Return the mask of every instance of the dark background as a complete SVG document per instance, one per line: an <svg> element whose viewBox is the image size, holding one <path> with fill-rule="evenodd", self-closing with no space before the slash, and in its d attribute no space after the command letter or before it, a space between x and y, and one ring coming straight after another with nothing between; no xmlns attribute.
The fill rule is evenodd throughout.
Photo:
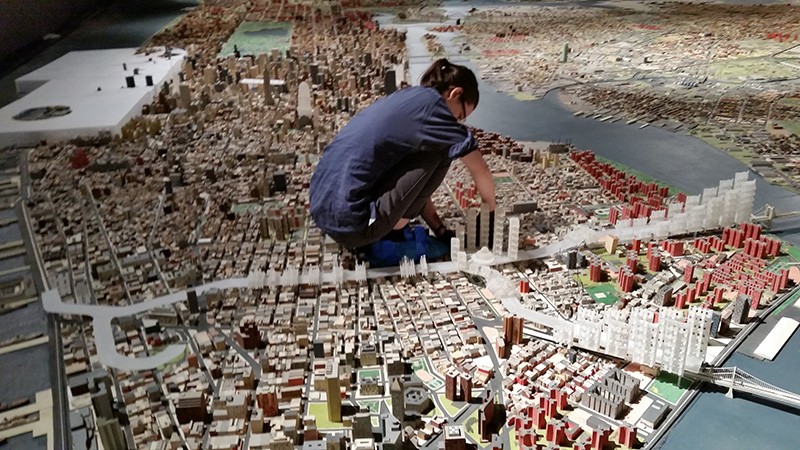
<svg viewBox="0 0 800 450"><path fill-rule="evenodd" d="M73 51L96 49L139 47L153 35L182 14L186 8L197 6L200 0L0 0L0 106L4 106L18 98L13 80ZM46 41L42 38L49 33L60 34L60 38Z"/></svg>
<svg viewBox="0 0 800 450"><path fill-rule="evenodd" d="M60 33L65 28L74 27L79 20L99 7L114 3L113 0L5 0L0 2L0 59L3 68L12 64L15 56L25 50L36 51L37 44L44 44L42 37L48 33ZM134 0L135 4L141 2Z"/></svg>

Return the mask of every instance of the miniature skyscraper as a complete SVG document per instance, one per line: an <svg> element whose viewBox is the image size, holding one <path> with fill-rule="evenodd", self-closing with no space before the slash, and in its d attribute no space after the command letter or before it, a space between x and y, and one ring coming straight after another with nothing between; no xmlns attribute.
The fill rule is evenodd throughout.
<svg viewBox="0 0 800 450"><path fill-rule="evenodd" d="M180 83L179 88L179 107L183 109L189 109L191 105L191 97L190 86L186 83Z"/></svg>
<svg viewBox="0 0 800 450"><path fill-rule="evenodd" d="M199 306L197 294L195 290L187 290L187 299L189 307L190 313L199 313Z"/></svg>
<svg viewBox="0 0 800 450"><path fill-rule="evenodd" d="M384 92L387 96L397 90L396 78L396 74L394 70L386 70L384 77Z"/></svg>
<svg viewBox="0 0 800 450"><path fill-rule="evenodd" d="M458 253L462 250L461 249L460 239L456 237L452 237L454 238L451 238L451 242L450 257L452 261L456 261Z"/></svg>
<svg viewBox="0 0 800 450"><path fill-rule="evenodd" d="M498 256L502 254L503 251L504 235L505 210L499 207L495 211L493 246L492 247L494 254Z"/></svg>
<svg viewBox="0 0 800 450"><path fill-rule="evenodd" d="M489 237L494 230L490 230L490 223L491 213L487 203L481 203L480 220L480 233L479 237L478 248L489 247Z"/></svg>
<svg viewBox="0 0 800 450"><path fill-rule="evenodd" d="M298 87L297 102L297 112L298 128L301 128L307 125L312 125L313 108L311 96L311 89L310 85L307 81L303 81Z"/></svg>
<svg viewBox="0 0 800 450"><path fill-rule="evenodd" d="M362 407L362 410L356 413L352 418L352 435L354 440L361 439L368 439L372 437L372 426L369 411Z"/></svg>
<svg viewBox="0 0 800 450"><path fill-rule="evenodd" d="M333 422L341 422L341 399L339 375L338 361L336 359L332 359L326 362L325 370L327 405L329 419Z"/></svg>
<svg viewBox="0 0 800 450"><path fill-rule="evenodd" d="M520 229L520 222L518 217L511 217L509 220L509 231L508 250L508 254L509 258L514 259L518 258L519 237Z"/></svg>
<svg viewBox="0 0 800 450"><path fill-rule="evenodd" d="M466 252L464 251L460 251L457 255L457 266L459 270L467 270L469 266Z"/></svg>
<svg viewBox="0 0 800 450"><path fill-rule="evenodd" d="M97 422L97 429L104 446L104 448L111 450L127 450L128 447L121 427L117 418L107 419L100 417Z"/></svg>
<svg viewBox="0 0 800 450"><path fill-rule="evenodd" d="M266 70L263 75L263 85L264 101L265 105L274 105L274 101L272 93L271 84L270 85L271 78L268 70Z"/></svg>
<svg viewBox="0 0 800 450"><path fill-rule="evenodd" d="M466 210L466 236L463 248L464 251L468 252L477 250L476 246L477 240L477 220L478 210L475 208L470 208Z"/></svg>
<svg viewBox="0 0 800 450"><path fill-rule="evenodd" d="M390 388L390 392L392 403L392 412L396 419L401 423L403 422L405 415L405 398L404 385L401 377L396 377L392 382Z"/></svg>
<svg viewBox="0 0 800 450"><path fill-rule="evenodd" d="M734 304L733 313L731 317L731 323L737 325L745 324L747 322L748 318L751 300L747 295L743 294L738 294L734 300Z"/></svg>

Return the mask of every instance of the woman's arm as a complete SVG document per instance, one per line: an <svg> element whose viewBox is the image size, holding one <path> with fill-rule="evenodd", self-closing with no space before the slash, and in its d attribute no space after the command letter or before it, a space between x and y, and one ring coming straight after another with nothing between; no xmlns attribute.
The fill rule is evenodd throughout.
<svg viewBox="0 0 800 450"><path fill-rule="evenodd" d="M468 169L475 183L477 190L481 197L482 201L488 205L490 211L494 211L496 206L495 187L493 176L480 150L477 149L462 157L461 161Z"/></svg>

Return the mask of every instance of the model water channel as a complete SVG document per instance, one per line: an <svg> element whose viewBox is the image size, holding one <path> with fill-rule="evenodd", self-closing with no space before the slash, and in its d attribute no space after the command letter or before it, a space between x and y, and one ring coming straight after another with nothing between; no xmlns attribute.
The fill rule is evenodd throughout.
<svg viewBox="0 0 800 450"><path fill-rule="evenodd" d="M642 129L622 123L610 123L575 117L561 104L554 92L536 102L520 101L483 84L480 106L470 118L469 124L525 141L563 141L568 139L579 148L591 149L601 156L614 160L693 194L748 169L736 160L694 138L653 127ZM663 449L709 448L746 449L761 448L794 449L800 441L799 412L762 404L749 399L727 399L722 392L713 390L699 396L659 446ZM113 25L97 16L92 30L81 30L59 42L24 67L6 76L0 83L3 105L13 99L13 79L72 50L137 46L181 13L175 3L164 3L161 10L152 10L120 17L114 12ZM49 346L40 346L25 351L3 355L0 359L4 372L0 386L0 401L31 396L36 392L49 387ZM738 353L733 355L725 365L734 365L766 381L789 390L800 392L800 378L786 375L800 371L800 333L796 333L773 362L760 362ZM45 317L40 305L35 304L0 317L0 336L19 334L13 330L23 329L27 332L46 328ZM421 72L431 62L421 38L431 24L406 25L412 84L417 81ZM800 209L800 197L783 189L769 185L756 176L758 187L756 209L767 202L784 211ZM778 222L781 237L800 246L800 220ZM9 448L32 449L45 447L44 438L31 439L30 435L9 439ZM445 2L445 8L451 18L463 17L476 3ZM0 229L0 240L6 242L20 235L16 224ZM448 50L453 50L452 34L440 34ZM453 62L472 64L454 51ZM21 259L5 264L22 265Z"/></svg>

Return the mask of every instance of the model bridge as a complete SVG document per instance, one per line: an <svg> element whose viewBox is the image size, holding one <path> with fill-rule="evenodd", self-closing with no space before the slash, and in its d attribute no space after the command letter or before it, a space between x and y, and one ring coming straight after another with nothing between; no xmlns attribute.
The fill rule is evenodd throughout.
<svg viewBox="0 0 800 450"><path fill-rule="evenodd" d="M712 367L702 369L700 372L694 373L687 372L686 375L694 380L709 382L719 386L728 388L727 396L732 399L734 391L746 392L757 397L800 409L800 395L770 384L759 379L735 367Z"/></svg>

